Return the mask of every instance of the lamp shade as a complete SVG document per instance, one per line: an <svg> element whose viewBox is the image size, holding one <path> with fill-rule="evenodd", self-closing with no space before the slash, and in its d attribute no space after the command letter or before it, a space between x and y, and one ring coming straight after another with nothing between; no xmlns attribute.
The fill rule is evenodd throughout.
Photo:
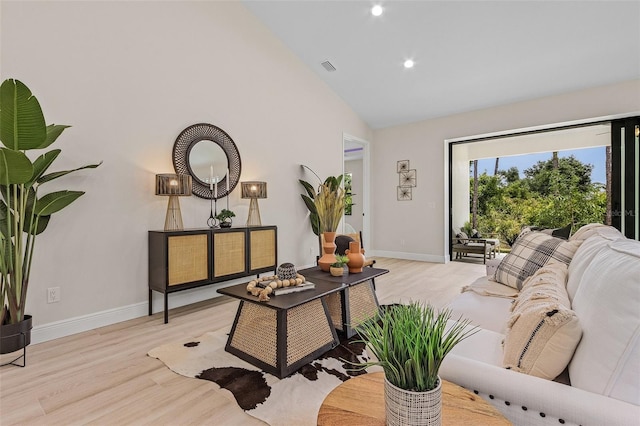
<svg viewBox="0 0 640 426"><path fill-rule="evenodd" d="M190 196L192 193L192 181L190 175L166 174L156 174L156 189L155 194L165 196Z"/></svg>
<svg viewBox="0 0 640 426"><path fill-rule="evenodd" d="M251 181L247 182L241 182L241 198L249 199L254 198L267 198L267 183L258 181Z"/></svg>

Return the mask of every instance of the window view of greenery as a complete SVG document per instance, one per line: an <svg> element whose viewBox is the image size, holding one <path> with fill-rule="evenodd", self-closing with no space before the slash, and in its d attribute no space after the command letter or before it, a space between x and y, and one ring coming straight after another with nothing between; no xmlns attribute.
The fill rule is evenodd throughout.
<svg viewBox="0 0 640 426"><path fill-rule="evenodd" d="M477 229L483 237L496 237L511 245L523 226L531 225L547 228L560 228L572 224L572 233L584 224L596 222L604 224L607 211L607 192L606 183L592 181L593 164L582 162L573 155L559 157L557 152L548 152L548 159L538 161L521 172L517 167L510 167L505 170L499 168L500 158L493 159L495 166L493 175L489 175L486 170L478 173L478 160L470 161L470 221L465 225L466 230ZM602 147L599 168L602 173L600 180L607 181L602 170L605 168L604 147Z"/></svg>
<svg viewBox="0 0 640 426"><path fill-rule="evenodd" d="M353 198L352 189L352 173L345 173L344 176L345 203L344 215L352 215Z"/></svg>

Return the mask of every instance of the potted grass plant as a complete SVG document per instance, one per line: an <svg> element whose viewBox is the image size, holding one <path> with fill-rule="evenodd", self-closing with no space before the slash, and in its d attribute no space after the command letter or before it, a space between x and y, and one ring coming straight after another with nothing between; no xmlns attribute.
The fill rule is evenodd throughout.
<svg viewBox="0 0 640 426"><path fill-rule="evenodd" d="M335 242L336 232L343 215L345 204L345 190L341 187L343 175L327 177L323 182L314 171L310 169L314 174L320 183L317 190L309 183L303 180L299 180L305 189L306 194L300 194L310 213L310 220L312 229L316 235L324 234L324 243L322 247L322 255L319 260L318 263L322 270L328 272L331 264L335 262L335 251L336 247Z"/></svg>
<svg viewBox="0 0 640 426"><path fill-rule="evenodd" d="M411 302L407 305L393 305L385 307L375 316L357 326L356 330L376 359L355 365L365 368L376 364L383 368L385 377L385 405L387 425L441 425L441 380L439 376L439 369L445 357L457 344L477 331L476 327L469 327L469 321L461 319L455 322L449 322L451 311L446 309L437 312L431 305Z"/></svg>
<svg viewBox="0 0 640 426"><path fill-rule="evenodd" d="M32 160L25 153L31 150L42 150L48 148L69 125L46 125L39 102L26 85L17 80L7 79L0 85L0 140L3 145L0 149L0 287L1 296L0 331L0 354L9 353L25 348L30 343L31 315L24 314L36 237L46 229L52 215L60 211L85 193L80 191L61 190L41 195L41 188L45 183L82 169L95 168L100 164L87 165L73 170L46 173L62 150L53 149L43 153Z"/></svg>

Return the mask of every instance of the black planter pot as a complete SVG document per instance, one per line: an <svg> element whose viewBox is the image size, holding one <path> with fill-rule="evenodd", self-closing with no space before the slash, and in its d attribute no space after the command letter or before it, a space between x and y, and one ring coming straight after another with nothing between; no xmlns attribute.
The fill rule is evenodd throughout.
<svg viewBox="0 0 640 426"><path fill-rule="evenodd" d="M32 315L25 315L23 321L13 324L0 325L0 354L5 354L14 352L22 349L29 345L30 343L32 324Z"/></svg>

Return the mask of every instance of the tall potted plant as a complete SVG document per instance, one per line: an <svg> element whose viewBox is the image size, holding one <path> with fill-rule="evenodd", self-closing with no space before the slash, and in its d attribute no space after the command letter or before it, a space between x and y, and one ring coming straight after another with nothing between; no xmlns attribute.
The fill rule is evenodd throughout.
<svg viewBox="0 0 640 426"><path fill-rule="evenodd" d="M407 305L392 305L381 309L378 315L356 327L357 332L377 359L357 365L365 368L372 365L378 365L383 368L385 377L385 404L387 425L440 425L441 415L441 380L438 374L441 363L454 346L477 331L476 327L470 328L468 320L461 319L456 322L447 323L451 316L451 310L436 311L431 305L412 302Z"/></svg>
<svg viewBox="0 0 640 426"><path fill-rule="evenodd" d="M3 146L0 150L0 192L2 197L0 201L0 287L2 306L0 317L2 336L0 340L0 353L9 353L26 347L30 341L31 315L25 315L25 307L36 237L46 229L52 214L61 210L80 197L85 192L64 190L52 192L41 196L38 192L43 184L81 169L96 168L99 164L87 165L73 170L45 173L62 150L58 149L49 150L32 161L25 152L50 147L68 126L51 124L47 126L38 100L22 82L10 78L0 85L0 140Z"/></svg>
<svg viewBox="0 0 640 426"><path fill-rule="evenodd" d="M329 271L330 265L336 261L335 254L335 240L336 232L344 211L345 203L345 194L344 190L341 186L343 175L327 177L323 183L316 174L312 171L318 178L320 183L317 190L310 184L303 180L299 180L305 189L307 194L300 194L310 212L310 218L312 229L316 235L324 234L324 243L322 246L323 253L318 262L319 265L323 271Z"/></svg>

